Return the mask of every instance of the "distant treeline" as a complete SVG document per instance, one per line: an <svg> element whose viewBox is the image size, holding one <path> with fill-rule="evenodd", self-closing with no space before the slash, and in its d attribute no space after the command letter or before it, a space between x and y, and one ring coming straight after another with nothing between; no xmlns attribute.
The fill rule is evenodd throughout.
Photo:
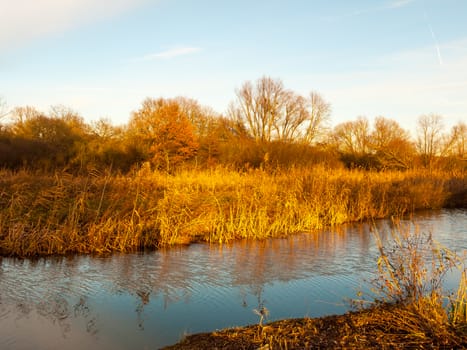
<svg viewBox="0 0 467 350"><path fill-rule="evenodd" d="M225 116L219 115L210 108L202 106L196 101L185 97L148 99L133 113L125 126L115 126L104 119L89 124L76 112L64 106L54 106L47 114L30 107L17 107L7 113L8 120L0 124L0 168L51 171L62 169L75 173L106 169L124 173L148 163L153 170L172 172L181 169L221 166L239 170L254 168L271 169L306 166L319 164L332 168L344 167L381 170L388 169L404 170L421 167L431 169L466 169L467 157L466 145L467 135L467 124L461 121L450 130L444 130L442 117L434 114L419 116L416 135L411 135L395 121L384 117L377 117L372 124L365 117L339 124L332 128L328 125L332 106L314 91L305 97L285 88L280 80L263 77L254 82L246 82L236 92L236 97Z"/></svg>

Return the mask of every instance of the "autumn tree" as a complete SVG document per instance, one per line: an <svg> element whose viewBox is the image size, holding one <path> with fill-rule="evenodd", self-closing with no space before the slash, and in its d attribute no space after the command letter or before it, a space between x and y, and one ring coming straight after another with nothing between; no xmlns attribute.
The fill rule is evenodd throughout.
<svg viewBox="0 0 467 350"><path fill-rule="evenodd" d="M186 116L189 121L192 125L195 137L200 138L205 137L209 133L209 129L211 125L213 119L214 119L220 116L217 113L209 107L203 106L199 104L199 102L193 99L179 96L173 99L179 106L181 113Z"/></svg>
<svg viewBox="0 0 467 350"><path fill-rule="evenodd" d="M401 128L397 122L383 117L377 117L372 128L367 118L360 116L357 120L342 123L336 126L333 131L332 136L335 146L341 153L343 161L349 166L361 166L367 168L392 168L407 169L412 165L412 161L415 151L408 132Z"/></svg>
<svg viewBox="0 0 467 350"><path fill-rule="evenodd" d="M141 108L133 113L128 127L129 133L135 142L139 144L143 147L141 150L145 156L154 166L170 171L185 161L195 157L198 148L198 144L195 138L193 127L186 112L181 108L180 103L173 99L153 99L149 98L142 102Z"/></svg>
<svg viewBox="0 0 467 350"><path fill-rule="evenodd" d="M85 162L86 166L91 169L101 169L121 171L127 172L132 166L139 161L138 155L126 140L125 128L121 126L114 126L111 121L105 118L100 119L92 122L89 126L89 136L87 136Z"/></svg>
<svg viewBox="0 0 467 350"><path fill-rule="evenodd" d="M376 117L370 137L370 147L375 154L382 167L389 168L397 168L406 169L411 166L411 161L415 152L414 146L410 140L410 136L408 132L402 128L400 126L396 121L382 117Z"/></svg>
<svg viewBox="0 0 467 350"><path fill-rule="evenodd" d="M36 163L42 167L49 168L69 166L75 162L77 166L79 162L80 147L85 147L86 128L83 119L77 114L68 109L66 115L58 113L58 108L56 114L52 111L50 115L45 114L31 107L18 107L13 110L11 114L12 123L11 128L12 136L16 138L16 143L23 139L23 144L30 144L39 149L43 149L44 156L36 157ZM85 150L81 150L81 154L85 154ZM37 154L37 149L31 153Z"/></svg>
<svg viewBox="0 0 467 350"><path fill-rule="evenodd" d="M46 116L35 108L31 106L24 106L22 107L17 107L13 109L11 113L11 117L12 123L10 127L11 131L16 135L23 135L28 133L25 126L27 122L41 116Z"/></svg>

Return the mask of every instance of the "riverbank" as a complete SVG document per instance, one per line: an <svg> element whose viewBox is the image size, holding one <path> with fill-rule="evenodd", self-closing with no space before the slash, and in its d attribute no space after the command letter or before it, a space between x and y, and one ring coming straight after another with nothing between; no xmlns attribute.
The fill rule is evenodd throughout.
<svg viewBox="0 0 467 350"><path fill-rule="evenodd" d="M113 252L128 252L196 242L222 243L238 239L261 239L317 230L350 222L407 215L417 210L467 206L467 175L463 173L417 170L401 172L394 171L376 172L359 170L331 169L321 167L272 171L254 170L247 172L239 172L226 169L181 171L174 176L144 168L126 176L92 172L85 176L74 176L64 172L44 174L21 171L17 172L0 171L0 254L4 256L33 256L81 253L105 254Z"/></svg>
<svg viewBox="0 0 467 350"><path fill-rule="evenodd" d="M187 336L177 344L163 348L167 350L181 350L214 349L222 350L253 349L365 349L459 349L467 347L467 336L465 325L455 326L448 322L445 311L433 306L427 299L416 305L392 305L386 304L356 312L351 312L341 315L318 318L288 319L269 323L263 326L255 325Z"/></svg>

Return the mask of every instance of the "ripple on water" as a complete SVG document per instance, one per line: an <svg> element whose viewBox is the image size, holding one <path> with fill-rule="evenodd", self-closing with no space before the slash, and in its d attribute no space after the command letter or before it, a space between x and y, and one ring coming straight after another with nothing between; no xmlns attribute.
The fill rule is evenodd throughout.
<svg viewBox="0 0 467 350"><path fill-rule="evenodd" d="M8 319L10 315L10 310L1 304L1 301L0 303L0 322L5 319Z"/></svg>
<svg viewBox="0 0 467 350"><path fill-rule="evenodd" d="M4 350L15 349L17 349L16 342L15 338L11 336L2 336L1 340L0 341L0 348Z"/></svg>

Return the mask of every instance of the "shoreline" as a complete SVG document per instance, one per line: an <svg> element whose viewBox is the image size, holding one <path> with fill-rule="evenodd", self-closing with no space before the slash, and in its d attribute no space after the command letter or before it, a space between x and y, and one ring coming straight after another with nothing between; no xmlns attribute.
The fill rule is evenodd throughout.
<svg viewBox="0 0 467 350"><path fill-rule="evenodd" d="M465 331L465 324L453 326L446 320L440 320L439 315L442 311L433 307L420 312L420 305L408 304L381 304L376 306L356 311L351 311L341 315L332 315L316 318L304 318L279 320L262 325L251 325L189 335L177 343L160 349L167 350L187 350L216 349L220 350L253 349L257 350L288 349L403 349L407 348L430 349L454 349L467 347L467 335Z"/></svg>

